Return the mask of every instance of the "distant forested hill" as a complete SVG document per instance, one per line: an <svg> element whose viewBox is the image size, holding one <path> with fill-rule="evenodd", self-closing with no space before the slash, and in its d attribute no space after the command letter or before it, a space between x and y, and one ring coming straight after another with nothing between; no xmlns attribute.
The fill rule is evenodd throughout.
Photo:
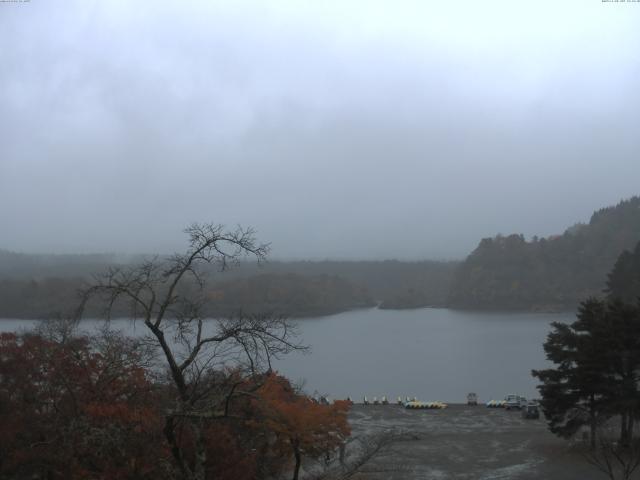
<svg viewBox="0 0 640 480"><path fill-rule="evenodd" d="M607 277L618 257L625 250L632 250L640 239L640 197L634 197L615 206L602 209L593 214L588 224L578 224L566 230L562 235L526 241L522 235L499 236L482 240L478 246L457 269L451 287L449 298L449 306L461 308L558 310L573 309L582 300L591 295L602 295Z"/></svg>
<svg viewBox="0 0 640 480"><path fill-rule="evenodd" d="M349 281L355 285L365 288L373 299L381 303L381 308L413 308L427 306L445 306L446 304L452 279L459 262L451 261L399 261L395 260L373 261L342 261L328 260L324 261L280 261L268 262L259 268L254 264L243 264L238 268L224 274L225 278L243 278L266 273L276 274L321 275L337 276Z"/></svg>
<svg viewBox="0 0 640 480"><path fill-rule="evenodd" d="M380 303L380 308L416 308L426 306L447 306L458 308L535 310L570 310L589 295L602 295L607 277L623 250L633 250L640 240L640 197L634 197L615 206L596 211L588 224L576 224L561 235L527 241L522 235L499 236L483 239L464 262L415 261L271 261L259 267L252 263L244 263L222 274L211 269L211 315L226 314L240 310L253 313L266 311L293 316L316 316ZM0 318L40 318L71 311L77 302L76 291L91 275L105 271L109 267L140 261L143 256L91 255L29 255L0 250Z"/></svg>
<svg viewBox="0 0 640 480"><path fill-rule="evenodd" d="M370 307L376 305L366 289L335 275L324 275L304 276L290 273L288 274L263 274L214 284L208 292L210 299L208 314L214 316L229 316L240 310L245 313L270 313L292 317L304 317L326 315L357 308Z"/></svg>
<svg viewBox="0 0 640 480"><path fill-rule="evenodd" d="M607 283L607 293L609 298L613 300L619 300L629 303L635 303L640 300L640 241L633 251L625 250L618 258L612 271L609 273Z"/></svg>
<svg viewBox="0 0 640 480"><path fill-rule="evenodd" d="M310 276L291 274L264 274L227 281L212 282L205 292L210 301L206 307L206 314L210 316L227 316L242 312L248 314L268 313L296 317L318 316L375 305L367 290L339 277L326 275ZM42 279L0 279L0 318L48 318L60 315L69 315L73 313L79 302L78 290L85 285L84 279L79 277L49 277ZM89 303L86 316L100 316L102 312ZM128 310L122 305L115 305L114 316L125 315Z"/></svg>
<svg viewBox="0 0 640 480"><path fill-rule="evenodd" d="M405 262L392 260L388 261L296 261L292 262L274 261L258 266L254 263L243 263L223 273L210 269L210 315L221 315L239 311L255 313L266 312L302 317L322 315L382 303L382 308L414 308L428 305L441 306L445 304L456 263L427 261ZM30 255L0 250L0 318L44 318L73 311L79 300L77 292L92 275L103 272L109 267L121 267L141 260L143 256L89 255ZM89 310L88 315L99 315L99 311Z"/></svg>
<svg viewBox="0 0 640 480"><path fill-rule="evenodd" d="M103 271L109 266L133 260L137 257L128 256L119 258L112 254L91 254L87 255L73 254L58 255L48 254L26 254L0 249L0 279L6 278L19 279L40 279L50 277L85 277L97 272Z"/></svg>

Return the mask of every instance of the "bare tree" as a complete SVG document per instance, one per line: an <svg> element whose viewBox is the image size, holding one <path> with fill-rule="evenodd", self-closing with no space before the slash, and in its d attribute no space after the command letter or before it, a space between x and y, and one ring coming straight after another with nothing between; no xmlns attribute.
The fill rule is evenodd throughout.
<svg viewBox="0 0 640 480"><path fill-rule="evenodd" d="M351 437L340 450L338 457L322 466L318 471L307 476L311 480L344 480L366 478L372 475L387 477L391 474L399 474L406 473L406 467L391 459L381 462L384 457L395 457L392 447L398 443L415 441L420 438L414 433L395 429L390 429Z"/></svg>
<svg viewBox="0 0 640 480"><path fill-rule="evenodd" d="M244 257L252 257L262 262L269 250L268 245L256 243L253 229L226 230L219 224L194 224L185 230L189 237L189 246L185 253L174 255L166 259L155 258L138 265L125 268L112 268L82 292L81 316L87 301L98 299L106 305L106 314L108 319L116 306L126 305L128 315L135 321L142 321L149 333L149 337L160 350L162 359L176 392L175 405L166 412L164 430L176 467L176 476L191 480L205 480L207 459L205 429L212 421L232 417L231 404L239 396L252 396L259 383L260 373L271 369L272 359L296 349L305 348L295 342L295 331L286 320L265 315L237 315L231 318L207 319L204 308L209 300L206 288L206 277L212 266L221 272ZM185 427L189 430L194 447L192 455L187 459L179 437Z"/></svg>
<svg viewBox="0 0 640 480"><path fill-rule="evenodd" d="M640 465L640 440L636 438L624 443L615 440L615 433L609 428L602 426L598 432L598 441L596 447L582 453L587 462L593 466L611 480L630 480Z"/></svg>
<svg viewBox="0 0 640 480"><path fill-rule="evenodd" d="M69 316L58 315L46 320L42 320L35 328L35 333L55 343L64 344L76 336L78 323L76 319Z"/></svg>

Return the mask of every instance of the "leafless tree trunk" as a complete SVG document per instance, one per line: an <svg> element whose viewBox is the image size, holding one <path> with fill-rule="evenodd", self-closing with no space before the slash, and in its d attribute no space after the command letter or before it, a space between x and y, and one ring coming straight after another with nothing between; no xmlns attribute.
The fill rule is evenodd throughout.
<svg viewBox="0 0 640 480"><path fill-rule="evenodd" d="M292 480L298 480L301 464L302 458L300 449L299 444L295 439L291 441L294 453L294 457L295 461L294 470Z"/></svg>
<svg viewBox="0 0 640 480"><path fill-rule="evenodd" d="M88 301L97 299L106 303L106 314L109 319L115 305L125 300L131 319L142 321L155 345L159 348L176 392L175 406L166 414L164 434L176 465L177 475L188 480L205 480L207 458L203 426L214 420L229 417L232 399L241 396L252 395L252 390L247 390L245 380L271 368L271 360L294 349L304 348L295 342L295 332L285 319L262 315L244 316L220 319L206 319L202 311L207 302L206 281L204 267L212 265L223 271L244 257L253 257L259 261L264 260L269 246L256 244L253 230L239 228L234 231L226 231L221 225L195 224L185 230L189 237L189 247L185 253L173 255L167 259L153 259L132 267L111 269L84 290L78 314L79 319ZM187 461L179 437L182 424L189 427L195 444L192 462ZM235 367L236 375L224 375L222 369L231 365Z"/></svg>

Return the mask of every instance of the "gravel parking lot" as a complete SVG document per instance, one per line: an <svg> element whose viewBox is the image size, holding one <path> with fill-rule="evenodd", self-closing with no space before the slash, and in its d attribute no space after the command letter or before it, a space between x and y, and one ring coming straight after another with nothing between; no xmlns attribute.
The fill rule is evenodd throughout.
<svg viewBox="0 0 640 480"><path fill-rule="evenodd" d="M354 405L350 417L354 436L372 434L392 430L406 432L406 440L392 444L365 467L366 479L462 479L485 480L510 479L547 479L570 480L601 479L606 478L586 462L577 448L549 433L544 420L524 420L519 411L506 411L502 409L491 409L481 406L453 405L444 410L407 410L397 405L373 406Z"/></svg>

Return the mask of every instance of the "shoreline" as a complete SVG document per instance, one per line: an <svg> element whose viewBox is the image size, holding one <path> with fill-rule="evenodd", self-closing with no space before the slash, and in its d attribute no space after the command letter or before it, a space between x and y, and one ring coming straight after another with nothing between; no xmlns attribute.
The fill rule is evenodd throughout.
<svg viewBox="0 0 640 480"><path fill-rule="evenodd" d="M581 445L560 439L549 432L544 419L526 420L522 418L520 412L486 408L482 405L450 404L449 408L442 410L408 410L395 405L391 406L374 405L370 406L354 405L348 415L355 435L383 435L387 432L403 433L408 440L394 443L385 449L381 456L373 459L367 467L368 477L372 480L409 480L438 479L492 480L503 479L526 480L542 479L551 480L598 480L602 474L584 460L580 452Z"/></svg>

